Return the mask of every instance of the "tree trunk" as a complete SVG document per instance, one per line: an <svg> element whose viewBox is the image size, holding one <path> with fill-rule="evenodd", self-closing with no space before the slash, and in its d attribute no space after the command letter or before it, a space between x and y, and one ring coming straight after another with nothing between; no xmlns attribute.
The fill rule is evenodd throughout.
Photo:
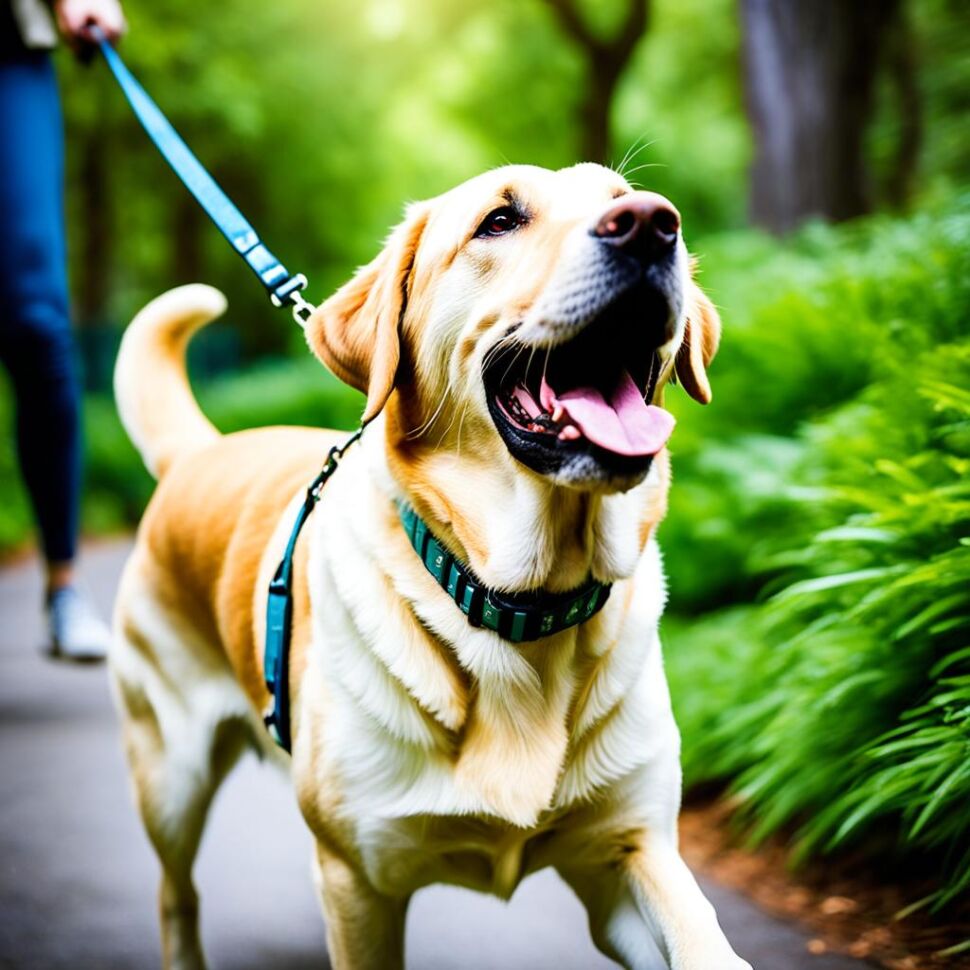
<svg viewBox="0 0 970 970"><path fill-rule="evenodd" d="M197 282L202 277L202 234L207 228L203 211L194 197L187 191L180 191L174 207L171 237L171 269L173 281L179 284Z"/></svg>
<svg viewBox="0 0 970 970"><path fill-rule="evenodd" d="M917 78L916 40L909 19L902 10L888 41L888 71L898 110L899 124L896 150L883 189L881 201L896 209L904 207L912 196L922 141L923 127L922 106Z"/></svg>
<svg viewBox="0 0 970 970"><path fill-rule="evenodd" d="M603 38L594 33L584 19L576 0L547 0L548 5L555 15L560 26L579 48L586 62L586 85L580 107L581 136L580 149L583 160L610 164L610 116L613 99L619 81L648 25L649 0L628 0L619 30L613 37Z"/></svg>
<svg viewBox="0 0 970 970"><path fill-rule="evenodd" d="M864 153L864 139L874 106L874 83L884 36L899 12L900 0L740 0L743 26L746 96L756 144L751 176L751 213L753 221L778 233L792 229L809 216L840 221L871 211L872 193Z"/></svg>
<svg viewBox="0 0 970 970"><path fill-rule="evenodd" d="M612 62L606 53L592 52L589 57L588 81L580 107L581 129L580 151L582 160L609 164L611 160L610 114L614 95L625 65Z"/></svg>

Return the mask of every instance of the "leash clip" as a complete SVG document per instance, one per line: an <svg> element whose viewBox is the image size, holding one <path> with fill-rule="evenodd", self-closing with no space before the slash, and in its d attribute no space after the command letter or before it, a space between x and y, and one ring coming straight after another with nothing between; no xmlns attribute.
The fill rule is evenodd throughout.
<svg viewBox="0 0 970 970"><path fill-rule="evenodd" d="M270 300L274 306L282 308L288 303L292 304L291 311L294 319L301 328L305 328L310 316L316 308L303 297L302 292L308 284L306 276L301 273L295 275L281 287L274 292L270 293Z"/></svg>
<svg viewBox="0 0 970 970"><path fill-rule="evenodd" d="M296 290L290 295L290 299L293 305L291 310L295 322L304 330L310 317L316 308L313 304L304 299L300 290Z"/></svg>

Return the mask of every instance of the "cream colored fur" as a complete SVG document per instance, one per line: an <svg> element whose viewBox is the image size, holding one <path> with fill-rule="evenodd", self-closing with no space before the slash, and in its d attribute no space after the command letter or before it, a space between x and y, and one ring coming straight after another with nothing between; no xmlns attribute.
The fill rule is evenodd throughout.
<svg viewBox="0 0 970 970"><path fill-rule="evenodd" d="M569 488L528 471L507 453L487 415L480 377L483 359L510 325L537 306L552 307L567 253L572 260L590 221L628 187L617 175L594 165L557 172L516 166L490 173L411 211L382 254L320 310L308 328L311 345L339 374L367 392L370 424L328 485L301 539L298 556L291 675L294 786L317 847L315 863L332 965L339 970L385 970L402 965L404 918L409 897L419 887L444 880L508 898L524 875L554 865L587 907L595 943L626 967L647 967L653 939L676 970L742 970L749 965L735 955L676 849L680 791L679 740L664 676L658 627L666 593L654 528L664 512L669 475L664 452L644 479L591 489ZM264 595L304 488L336 436L311 430L271 429L219 437L198 410L187 387L181 353L190 331L222 311L222 296L198 285L170 292L141 312L126 336L115 379L122 419L149 467L162 477L121 585L112 667L138 804L163 868L160 902L165 967L203 967L191 869L210 799L235 760L248 746L271 750L259 719L267 698L261 674ZM615 584L606 609L584 624L534 643L513 645L489 630L473 628L418 561L399 525L394 502L410 500L438 535L491 586L572 588L590 574ZM681 347L694 340L694 358L676 358L701 383L716 341L681 253L683 308L672 318L666 352L668 374ZM485 249L469 233L511 185L537 213L533 232ZM533 314L529 326L541 327L550 315Z"/></svg>

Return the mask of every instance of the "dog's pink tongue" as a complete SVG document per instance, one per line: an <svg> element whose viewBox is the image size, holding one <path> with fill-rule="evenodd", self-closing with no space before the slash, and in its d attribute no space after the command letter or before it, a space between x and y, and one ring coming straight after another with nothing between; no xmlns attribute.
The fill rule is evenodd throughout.
<svg viewBox="0 0 970 970"><path fill-rule="evenodd" d="M553 412L557 405L562 407L569 420L576 425L586 438L601 447L614 453L629 456L646 456L656 454L665 445L673 430L675 420L670 413L659 407L646 404L632 377L624 370L618 383L607 400L599 390L593 387L578 387L558 395L548 384L543 376L540 389L540 402L547 411Z"/></svg>

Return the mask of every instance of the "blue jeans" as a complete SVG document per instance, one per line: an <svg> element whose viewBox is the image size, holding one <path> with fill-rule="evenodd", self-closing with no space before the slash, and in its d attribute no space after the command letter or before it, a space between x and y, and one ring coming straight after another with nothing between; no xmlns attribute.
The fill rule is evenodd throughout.
<svg viewBox="0 0 970 970"><path fill-rule="evenodd" d="M54 68L47 52L26 52L0 57L0 358L9 372L16 402L18 455L48 561L61 562L73 559L76 548L81 469L80 392L74 343L70 326L63 202L64 167L62 118Z"/></svg>

